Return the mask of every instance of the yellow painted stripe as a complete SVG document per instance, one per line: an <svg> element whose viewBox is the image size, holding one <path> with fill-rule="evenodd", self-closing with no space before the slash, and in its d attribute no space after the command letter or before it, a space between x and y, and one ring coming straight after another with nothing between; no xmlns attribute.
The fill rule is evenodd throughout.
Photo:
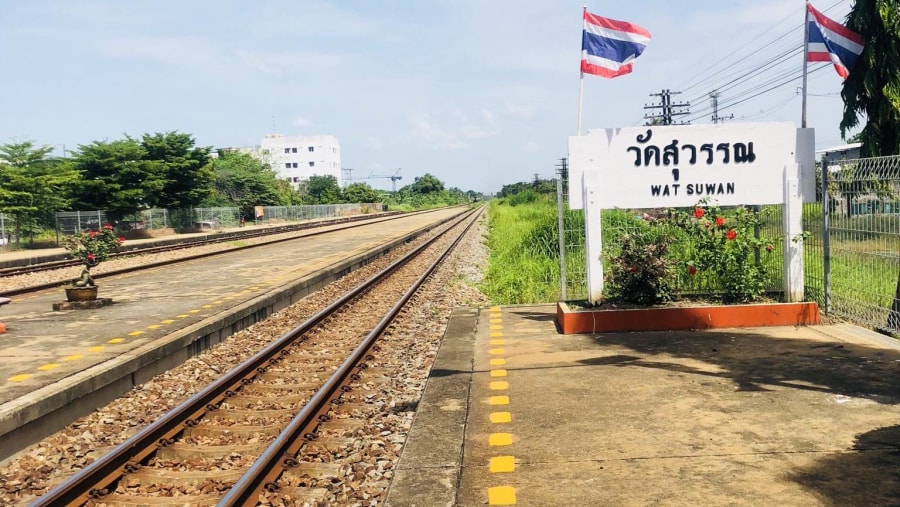
<svg viewBox="0 0 900 507"><path fill-rule="evenodd" d="M501 358L495 358L490 360L490 365L493 366L501 366L506 364L506 360Z"/></svg>
<svg viewBox="0 0 900 507"><path fill-rule="evenodd" d="M494 370L490 370L490 376L495 378L499 378L506 377L507 375L507 370L503 369L498 369Z"/></svg>
<svg viewBox="0 0 900 507"><path fill-rule="evenodd" d="M501 355L505 354L505 349L501 348L495 348L489 350L489 354L494 355Z"/></svg>
<svg viewBox="0 0 900 507"><path fill-rule="evenodd" d="M498 424L508 423L511 422L511 412L493 412L490 416L491 423Z"/></svg>
<svg viewBox="0 0 900 507"><path fill-rule="evenodd" d="M512 444L512 434L508 433L493 433L489 435L489 446L508 446Z"/></svg>
<svg viewBox="0 0 900 507"><path fill-rule="evenodd" d="M59 367L61 365L56 363L52 363L50 364L46 364L39 367L36 369L43 371L48 371Z"/></svg>
<svg viewBox="0 0 900 507"><path fill-rule="evenodd" d="M171 319L167 319L160 322L163 324L171 324L175 322L175 321Z"/></svg>
<svg viewBox="0 0 900 507"><path fill-rule="evenodd" d="M493 346L505 345L505 340L499 339L494 339L489 341L489 344Z"/></svg>
<svg viewBox="0 0 900 507"><path fill-rule="evenodd" d="M215 301L211 304L215 305L219 305L223 303L223 301L221 300L217 300L219 301Z"/></svg>
<svg viewBox="0 0 900 507"><path fill-rule="evenodd" d="M79 354L74 354L76 355L71 355L63 358L62 360L65 361L71 361L78 360L84 357L83 355Z"/></svg>
<svg viewBox="0 0 900 507"><path fill-rule="evenodd" d="M157 324L155 324L147 326L147 329L154 330L160 328L161 326Z"/></svg>
<svg viewBox="0 0 900 507"><path fill-rule="evenodd" d="M33 376L32 374L20 374L9 378L8 381L13 382L20 382L25 380Z"/></svg>
<svg viewBox="0 0 900 507"><path fill-rule="evenodd" d="M493 315L489 321L489 324L494 325L502 325L503 319L500 317L493 317Z"/></svg>
<svg viewBox="0 0 900 507"><path fill-rule="evenodd" d="M181 319L187 318L189 316L185 314L180 314L182 315L177 315L176 318Z"/></svg>
<svg viewBox="0 0 900 507"><path fill-rule="evenodd" d="M502 337L503 335L503 333L501 332L491 332L490 335L490 337Z"/></svg>
<svg viewBox="0 0 900 507"><path fill-rule="evenodd" d="M125 341L123 338L113 338L115 339L111 339L106 343L115 344L121 343Z"/></svg>
<svg viewBox="0 0 900 507"><path fill-rule="evenodd" d="M501 312L501 308L499 306L495 306L490 308L490 312L496 312L494 313Z"/></svg>
<svg viewBox="0 0 900 507"><path fill-rule="evenodd" d="M89 347L88 350L92 352L99 352L104 350L106 346L102 345L98 345L98 346Z"/></svg>
<svg viewBox="0 0 900 507"><path fill-rule="evenodd" d="M207 305L203 305L200 307L204 309L208 309L212 308L212 305L208 304Z"/></svg>
<svg viewBox="0 0 900 507"><path fill-rule="evenodd" d="M509 405L509 396L490 396L489 399L489 405Z"/></svg>
<svg viewBox="0 0 900 507"><path fill-rule="evenodd" d="M193 310L189 310L189 313L200 313L201 311L202 310L194 309Z"/></svg>
<svg viewBox="0 0 900 507"><path fill-rule="evenodd" d="M499 331L503 329L503 326L501 325L492 325L488 328L492 331Z"/></svg>
<svg viewBox="0 0 900 507"><path fill-rule="evenodd" d="M504 473L513 472L515 468L515 458L512 456L498 456L490 459L490 473Z"/></svg>
<svg viewBox="0 0 900 507"><path fill-rule="evenodd" d="M488 489L488 505L516 505L516 492L515 488L508 486L499 486L497 487L492 487Z"/></svg>
<svg viewBox="0 0 900 507"><path fill-rule="evenodd" d="M130 336L138 336L144 333L145 332L141 331L137 330L138 331L134 331L127 334Z"/></svg>
<svg viewBox="0 0 900 507"><path fill-rule="evenodd" d="M508 382L504 381L494 381L489 384L491 390L506 390L510 387L509 386Z"/></svg>

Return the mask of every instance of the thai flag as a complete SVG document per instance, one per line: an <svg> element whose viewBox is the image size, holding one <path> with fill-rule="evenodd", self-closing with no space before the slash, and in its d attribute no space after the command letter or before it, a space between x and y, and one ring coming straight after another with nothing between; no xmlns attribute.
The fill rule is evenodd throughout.
<svg viewBox="0 0 900 507"><path fill-rule="evenodd" d="M857 58L863 50L864 44L862 36L850 30L843 25L828 18L814 8L811 4L807 3L807 9L811 16L808 27L807 56L807 62L833 62L837 72L842 78L846 79Z"/></svg>
<svg viewBox="0 0 900 507"><path fill-rule="evenodd" d="M652 37L646 29L631 23L609 19L592 14L585 10L582 49L581 69L582 73L594 74L607 78L612 78L632 72L632 63L644 50Z"/></svg>

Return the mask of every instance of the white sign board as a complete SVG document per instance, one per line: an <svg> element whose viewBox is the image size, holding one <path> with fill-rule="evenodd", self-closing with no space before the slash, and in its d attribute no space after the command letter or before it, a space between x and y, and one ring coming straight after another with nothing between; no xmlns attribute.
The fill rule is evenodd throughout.
<svg viewBox="0 0 900 507"><path fill-rule="evenodd" d="M801 169L803 187L800 192L808 202L815 197L814 132L810 129L796 129L792 123L751 123L745 124L682 126L654 126L592 130L585 136L569 137L569 209L582 209L582 175L589 172L598 185L597 200L606 208L637 208L688 207L705 198L721 206L758 204L779 204L784 202L783 183L785 166L797 163Z"/></svg>
<svg viewBox="0 0 900 507"><path fill-rule="evenodd" d="M796 129L792 123L752 123L746 124L644 127L595 130L584 136L569 137L569 209L585 209L588 299L592 304L601 301L603 284L601 215L602 209L690 207L705 199L714 205L725 206L782 204L785 300L800 301L803 297L802 243L791 241L802 232L802 202L812 202L815 198L814 130Z"/></svg>

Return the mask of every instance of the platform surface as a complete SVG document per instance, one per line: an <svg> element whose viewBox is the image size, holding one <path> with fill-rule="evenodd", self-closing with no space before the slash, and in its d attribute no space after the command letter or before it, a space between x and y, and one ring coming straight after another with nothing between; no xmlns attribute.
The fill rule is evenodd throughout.
<svg viewBox="0 0 900 507"><path fill-rule="evenodd" d="M828 505L899 505L900 499L900 350L895 340L852 325L578 335L560 335L556 329L553 305L456 310L451 320L388 495L388 506L495 505L561 506L729 505L790 506Z"/></svg>

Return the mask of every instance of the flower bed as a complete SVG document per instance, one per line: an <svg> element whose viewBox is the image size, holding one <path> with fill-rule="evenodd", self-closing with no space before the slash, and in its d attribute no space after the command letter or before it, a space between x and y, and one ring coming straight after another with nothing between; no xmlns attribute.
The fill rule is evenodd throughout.
<svg viewBox="0 0 900 507"><path fill-rule="evenodd" d="M819 311L816 302L788 303L770 303L723 305L660 306L641 308L571 308L565 301L557 304L557 321L563 334L633 331L698 330L715 328L816 325L820 323Z"/></svg>

